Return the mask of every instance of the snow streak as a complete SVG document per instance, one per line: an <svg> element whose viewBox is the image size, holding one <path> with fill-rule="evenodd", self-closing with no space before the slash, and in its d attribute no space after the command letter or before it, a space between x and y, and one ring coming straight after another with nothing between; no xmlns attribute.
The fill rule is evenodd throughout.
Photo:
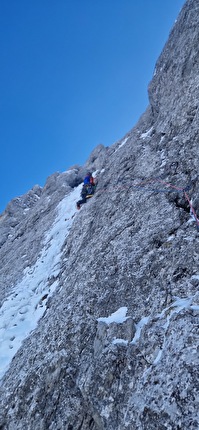
<svg viewBox="0 0 199 430"><path fill-rule="evenodd" d="M45 238L43 249L40 256L35 264L26 268L22 279L13 289L11 293L4 302L0 310L0 379L8 369L11 361L13 357L21 346L23 340L36 328L38 321L45 312L47 299L53 294L58 284L56 277L59 273L62 253L61 249L71 227L76 210L75 202L79 199L81 184L62 200L58 206L58 214L52 227L48 232Z"/></svg>

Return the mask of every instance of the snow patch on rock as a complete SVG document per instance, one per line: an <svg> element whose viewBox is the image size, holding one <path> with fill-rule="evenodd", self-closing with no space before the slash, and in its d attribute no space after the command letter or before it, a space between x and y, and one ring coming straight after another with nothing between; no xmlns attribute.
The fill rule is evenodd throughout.
<svg viewBox="0 0 199 430"><path fill-rule="evenodd" d="M99 322L103 322L109 325L109 324L114 323L121 324L125 321L130 318L126 316L128 310L127 307L121 307L115 312L110 315L111 316L105 317L101 317L96 320Z"/></svg>
<svg viewBox="0 0 199 430"><path fill-rule="evenodd" d="M57 208L57 216L54 223L46 236L44 243L44 247L36 263L32 266L27 266L24 271L24 275L21 281L14 286L11 293L4 302L0 310L0 347L1 351L0 362L0 379L8 369L12 359L20 347L23 341L36 327L46 308L47 299L53 294L58 284L56 278L59 274L62 251L62 246L68 234L72 224L76 210L75 203L79 197L81 185L75 189L61 201Z"/></svg>

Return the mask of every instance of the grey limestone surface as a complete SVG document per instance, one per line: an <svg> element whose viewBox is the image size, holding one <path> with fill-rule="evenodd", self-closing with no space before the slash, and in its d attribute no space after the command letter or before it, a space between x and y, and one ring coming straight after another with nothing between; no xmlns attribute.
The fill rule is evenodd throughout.
<svg viewBox="0 0 199 430"><path fill-rule="evenodd" d="M124 138L108 148L99 145L92 153L84 167L73 166L69 172L55 174L48 178L44 188L35 187L25 195L11 201L0 219L1 247L0 298L3 303L16 281L21 278L26 265L33 265L42 249L44 235L55 219L57 206L64 196L80 184L87 169L98 171L98 185L94 197L77 212L62 250L62 262L58 277L58 286L36 328L19 349L2 381L0 403L0 430L198 430L199 421L199 234L185 191L199 218L199 0L187 0L171 32L168 40L157 62L149 88L149 106L136 125ZM126 307L128 319L122 323L106 323L97 319L109 316L122 307Z"/></svg>

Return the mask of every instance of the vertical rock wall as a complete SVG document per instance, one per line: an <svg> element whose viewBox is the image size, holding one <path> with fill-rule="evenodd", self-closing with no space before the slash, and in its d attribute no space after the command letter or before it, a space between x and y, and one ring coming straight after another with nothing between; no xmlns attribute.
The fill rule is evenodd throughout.
<svg viewBox="0 0 199 430"><path fill-rule="evenodd" d="M199 153L198 148L198 76L199 0L187 0L157 63L154 76L149 86L150 105L136 126L120 141L108 148L96 148L84 168L76 170L71 187L77 186L86 168L98 170L98 186L94 197L76 214L69 234L64 242L61 266L57 279L58 285L55 293L48 302L46 311L37 328L25 341L13 360L9 370L2 381L0 425L1 430L27 429L100 430L175 430L198 430L198 378L199 244L197 225L186 197L185 189L199 217L198 184ZM57 181L63 179L58 175L53 189L49 188L48 197L55 203L46 216L47 223L44 232L54 218L54 209L63 196L57 194ZM24 235L29 242L31 235L26 231ZM40 201L46 202L41 192Z"/></svg>

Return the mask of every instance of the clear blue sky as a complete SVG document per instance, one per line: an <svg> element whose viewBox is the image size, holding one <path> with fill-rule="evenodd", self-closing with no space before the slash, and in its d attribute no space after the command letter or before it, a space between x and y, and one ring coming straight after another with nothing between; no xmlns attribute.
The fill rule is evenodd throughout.
<svg viewBox="0 0 199 430"><path fill-rule="evenodd" d="M147 86L152 77L155 64L183 4L185 0L0 0L0 132L1 156L0 181L1 185L0 202L0 213L11 199L26 192L36 184L43 186L47 177L57 171L62 172L74 164L84 164L92 150L99 143L109 146L120 138L133 127L148 104Z"/></svg>

